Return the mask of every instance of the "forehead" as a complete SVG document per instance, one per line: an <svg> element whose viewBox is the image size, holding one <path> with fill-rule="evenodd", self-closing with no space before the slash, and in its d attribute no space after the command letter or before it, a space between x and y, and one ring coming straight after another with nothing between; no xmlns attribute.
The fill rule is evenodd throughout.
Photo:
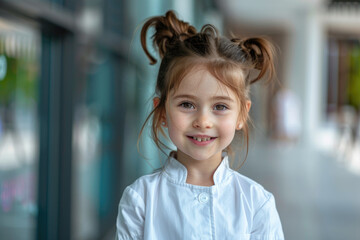
<svg viewBox="0 0 360 240"><path fill-rule="evenodd" d="M236 97L233 91L225 85L208 71L206 67L199 66L190 70L184 77L179 84L177 88L171 91L171 95L180 94L192 94L198 96L211 96L224 95L232 98Z"/></svg>

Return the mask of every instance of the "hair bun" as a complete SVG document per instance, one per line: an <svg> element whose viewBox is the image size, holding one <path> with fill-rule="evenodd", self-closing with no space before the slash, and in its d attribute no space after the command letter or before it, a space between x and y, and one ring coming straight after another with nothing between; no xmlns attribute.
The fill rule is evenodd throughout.
<svg viewBox="0 0 360 240"><path fill-rule="evenodd" d="M163 16L159 16L151 18L146 21L141 31L141 43L144 50L149 59L151 64L155 64L157 61L149 52L146 45L146 33L150 27L154 26L155 32L153 36L152 35L154 45L156 46L159 52L160 57L163 58L169 48L170 48L179 41L183 41L188 38L196 34L197 30L193 26L188 23L178 19L176 15L173 11L169 11Z"/></svg>
<svg viewBox="0 0 360 240"><path fill-rule="evenodd" d="M268 78L271 79L275 73L275 70L273 62L274 57L275 53L274 46L268 40L258 37L260 38L247 38L241 39L235 38L230 40L237 44L244 51L247 56L247 61L251 62L256 69L260 70L259 75L254 79L250 82L252 83L256 82L264 76L267 71L269 75Z"/></svg>

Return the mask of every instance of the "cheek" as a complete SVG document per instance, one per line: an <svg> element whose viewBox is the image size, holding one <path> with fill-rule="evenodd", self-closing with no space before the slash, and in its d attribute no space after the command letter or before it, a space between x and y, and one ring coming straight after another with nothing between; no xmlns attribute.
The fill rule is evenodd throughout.
<svg viewBox="0 0 360 240"><path fill-rule="evenodd" d="M173 113L166 116L167 122L167 127L168 135L174 145L178 147L182 145L183 140L182 135L186 132L187 128L187 118L182 115L183 114L177 114Z"/></svg>
<svg viewBox="0 0 360 240"><path fill-rule="evenodd" d="M233 118L228 118L223 120L221 124L223 126L220 126L219 131L221 131L222 134L228 136L229 138L233 138L234 137L237 125L237 123L236 119L232 117Z"/></svg>
<svg viewBox="0 0 360 240"><path fill-rule="evenodd" d="M176 112L170 112L170 113L166 115L166 117L168 128L169 134L173 132L181 131L181 130L185 129L188 123L188 121L187 117L180 113Z"/></svg>
<svg viewBox="0 0 360 240"><path fill-rule="evenodd" d="M225 126L226 126L226 128L230 130L231 129L232 131L236 129L237 122L238 120L235 114L233 115L232 115L222 120L222 125Z"/></svg>

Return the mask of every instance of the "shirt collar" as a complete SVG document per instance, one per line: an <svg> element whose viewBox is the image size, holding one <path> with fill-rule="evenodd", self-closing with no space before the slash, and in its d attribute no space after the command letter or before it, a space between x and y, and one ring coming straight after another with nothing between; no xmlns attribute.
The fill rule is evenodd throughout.
<svg viewBox="0 0 360 240"><path fill-rule="evenodd" d="M187 170L185 166L177 160L175 158L175 152L171 152L169 157L164 169L165 172L176 182L182 183L186 183L187 175ZM229 162L227 154L223 151L222 156L223 158L220 164L216 170L213 176L214 184L217 185L224 181L231 173L233 171L230 171Z"/></svg>

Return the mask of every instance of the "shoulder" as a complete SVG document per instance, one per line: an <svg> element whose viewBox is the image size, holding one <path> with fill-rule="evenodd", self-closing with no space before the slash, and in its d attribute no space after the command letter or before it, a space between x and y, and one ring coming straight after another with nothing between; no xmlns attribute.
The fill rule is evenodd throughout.
<svg viewBox="0 0 360 240"><path fill-rule="evenodd" d="M235 186L239 189L242 195L250 202L251 202L259 207L269 200L269 199L273 198L273 194L268 191L260 184L236 171L232 170L233 171L232 178L232 182L233 180Z"/></svg>
<svg viewBox="0 0 360 240"><path fill-rule="evenodd" d="M235 181L242 186L244 190L255 191L263 192L263 191L267 192L261 184L246 176L234 170L230 170L234 173L232 174L233 178L233 181Z"/></svg>
<svg viewBox="0 0 360 240"><path fill-rule="evenodd" d="M157 186L161 178L162 172L163 171L159 170L155 172L154 173L145 175L140 177L133 182L133 183L126 187L126 188L123 195L132 192L144 199L145 195L146 197L146 192L150 191Z"/></svg>
<svg viewBox="0 0 360 240"><path fill-rule="evenodd" d="M136 189L150 185L151 185L159 181L160 179L162 174L162 170L160 169L153 173L144 175L135 180L129 187Z"/></svg>

